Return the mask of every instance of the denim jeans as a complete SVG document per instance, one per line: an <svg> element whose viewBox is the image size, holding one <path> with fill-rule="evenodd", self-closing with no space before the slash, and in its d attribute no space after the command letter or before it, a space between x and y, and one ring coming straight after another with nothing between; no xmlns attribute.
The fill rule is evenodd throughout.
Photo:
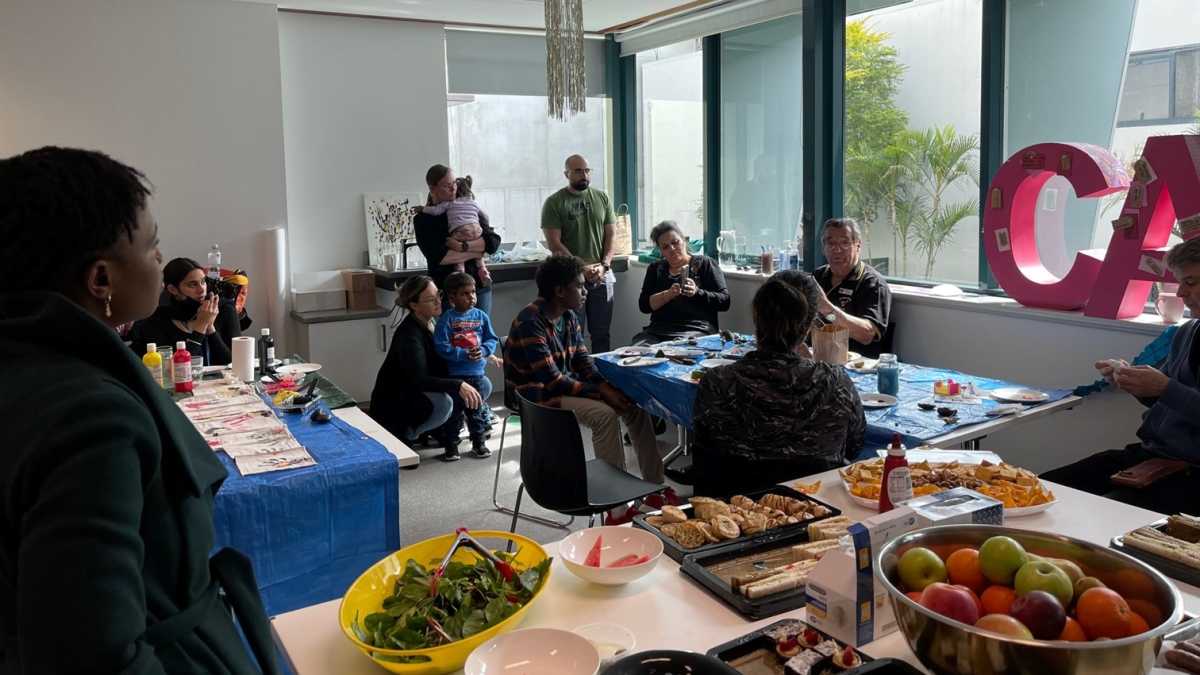
<svg viewBox="0 0 1200 675"><path fill-rule="evenodd" d="M587 296L583 310L579 315L582 330L586 330L591 339L590 349L591 353L600 353L610 351L611 347L610 332L613 311L615 279L614 274L610 269L602 279L594 284L590 283L586 286Z"/></svg>
<svg viewBox="0 0 1200 675"><path fill-rule="evenodd" d="M460 397L455 397L455 403L460 409L465 418L469 434L472 440L483 439L487 431L488 418L486 412L488 408L488 399L492 392L493 386L485 374L480 376L461 376L461 379L476 389L479 393L482 400L481 406L474 410L466 409Z"/></svg>
<svg viewBox="0 0 1200 675"><path fill-rule="evenodd" d="M454 401L450 395L438 392L423 392L432 404L431 416L411 430L410 437L414 439L427 432L442 426L450 419L454 406Z"/></svg>

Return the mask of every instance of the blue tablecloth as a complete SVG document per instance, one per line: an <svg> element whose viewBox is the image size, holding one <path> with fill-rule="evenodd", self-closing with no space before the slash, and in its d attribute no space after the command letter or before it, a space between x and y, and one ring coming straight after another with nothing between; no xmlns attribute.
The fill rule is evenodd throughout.
<svg viewBox="0 0 1200 675"><path fill-rule="evenodd" d="M906 445L912 447L954 430L991 419L984 414L1001 403L986 397L976 404L937 403L958 409L958 423L947 425L932 411L921 410L916 403L932 399L933 381L952 379L961 383L972 383L981 394L996 388L1023 386L999 380L965 374L957 371L910 364L901 364L899 404L890 408L864 411L868 427L864 449L873 453L875 448L885 447L895 433L900 433ZM697 386L688 376L696 367L670 362L648 367L625 367L618 364L620 358L614 352L596 355L595 362L602 375L648 412L690 429L693 425L693 411ZM873 374L857 374L847 371L860 393L877 393L877 377ZM735 345L714 336L700 338L696 346L709 352L711 357ZM1047 402L1061 399L1071 394L1069 389L1042 389L1049 397Z"/></svg>
<svg viewBox="0 0 1200 675"><path fill-rule="evenodd" d="M230 473L216 496L214 517L216 547L231 546L250 556L268 614L277 614L342 596L348 586L363 570L400 547L398 459L377 442L335 416L328 424L317 424L299 415L285 415L283 419L291 432L318 463L314 466L242 477L233 461L223 451L217 455Z"/></svg>

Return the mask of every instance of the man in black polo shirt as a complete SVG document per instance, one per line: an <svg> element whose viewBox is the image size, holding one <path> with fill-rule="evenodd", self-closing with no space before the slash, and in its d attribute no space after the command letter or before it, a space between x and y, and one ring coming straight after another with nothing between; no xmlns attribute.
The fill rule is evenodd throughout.
<svg viewBox="0 0 1200 675"><path fill-rule="evenodd" d="M826 321L850 330L850 349L870 357L877 357L880 351L880 341L887 328L891 305L891 295L887 282L876 270L861 260L861 237L857 222L851 218L831 218L822 225L821 238L824 255L828 264L817 269L813 274L825 295L818 309Z"/></svg>

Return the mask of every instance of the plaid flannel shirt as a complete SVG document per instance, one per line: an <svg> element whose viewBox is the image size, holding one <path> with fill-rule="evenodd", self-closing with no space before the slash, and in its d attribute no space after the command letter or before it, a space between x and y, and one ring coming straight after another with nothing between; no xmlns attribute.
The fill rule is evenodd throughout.
<svg viewBox="0 0 1200 675"><path fill-rule="evenodd" d="M542 313L545 301L539 298L519 312L513 322L503 348L506 392L518 392L532 402L556 407L563 396L584 397L594 396L604 379L596 369L585 345L578 319L573 311L565 311L565 342L560 337L554 323ZM512 407L517 402L513 399L505 401Z"/></svg>

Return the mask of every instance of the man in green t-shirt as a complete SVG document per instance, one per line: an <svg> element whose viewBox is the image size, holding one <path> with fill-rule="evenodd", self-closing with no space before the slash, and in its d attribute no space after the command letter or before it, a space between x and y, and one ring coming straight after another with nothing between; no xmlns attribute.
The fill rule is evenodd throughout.
<svg viewBox="0 0 1200 675"><path fill-rule="evenodd" d="M545 233L547 245L554 254L578 256L584 263L587 299L580 317L591 340L591 353L610 351L610 330L613 308L615 277L611 270L615 215L609 196L604 191L590 187L591 168L581 155L572 155L566 159L564 174L568 182L567 186L547 198L543 206L541 226Z"/></svg>

